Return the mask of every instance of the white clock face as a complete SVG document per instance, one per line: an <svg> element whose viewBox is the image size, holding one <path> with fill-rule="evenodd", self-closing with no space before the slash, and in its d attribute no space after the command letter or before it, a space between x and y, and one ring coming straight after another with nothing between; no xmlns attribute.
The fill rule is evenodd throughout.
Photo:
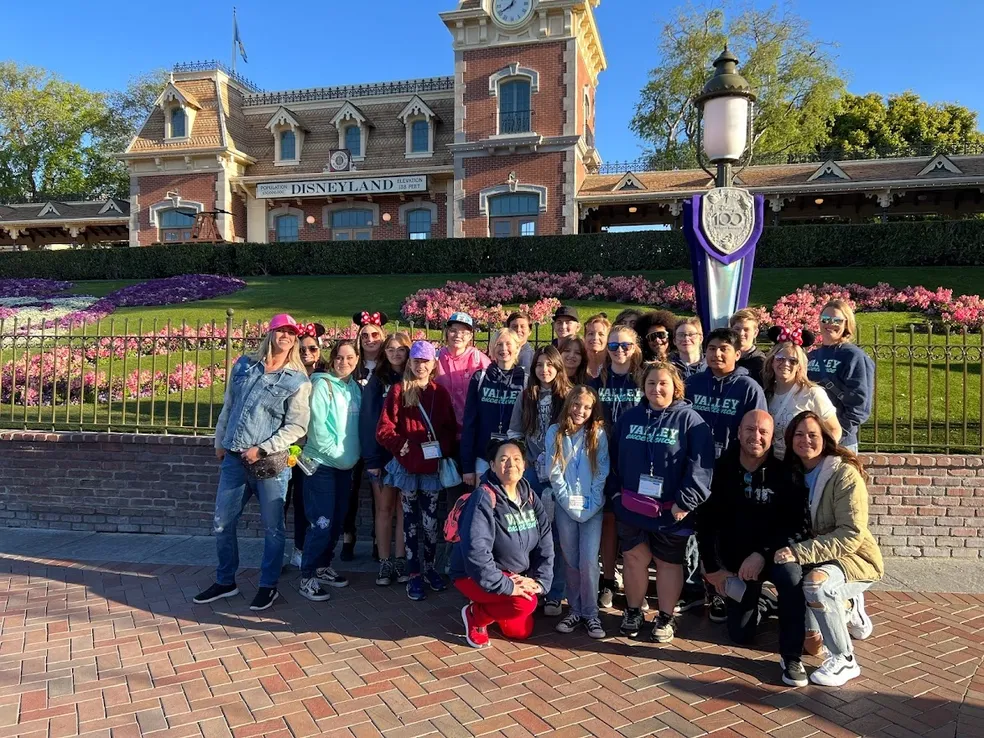
<svg viewBox="0 0 984 738"><path fill-rule="evenodd" d="M508 27L516 27L522 25L532 16L534 8L534 0L492 0L492 13L495 20L501 25Z"/></svg>

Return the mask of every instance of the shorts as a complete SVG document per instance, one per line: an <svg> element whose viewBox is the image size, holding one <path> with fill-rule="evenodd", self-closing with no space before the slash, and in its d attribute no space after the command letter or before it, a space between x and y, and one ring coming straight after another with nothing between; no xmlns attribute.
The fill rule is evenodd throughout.
<svg viewBox="0 0 984 738"><path fill-rule="evenodd" d="M661 532L651 531L618 521L618 536L623 552L628 551L642 543L648 544L652 556L661 561L671 564L681 565L685 564L688 537Z"/></svg>

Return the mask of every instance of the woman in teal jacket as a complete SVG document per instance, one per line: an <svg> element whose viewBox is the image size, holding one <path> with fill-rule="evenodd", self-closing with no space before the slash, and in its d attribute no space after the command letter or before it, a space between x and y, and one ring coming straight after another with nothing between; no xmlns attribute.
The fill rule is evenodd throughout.
<svg viewBox="0 0 984 738"><path fill-rule="evenodd" d="M349 581L330 566L334 550L341 533L348 505L353 469L360 458L359 421L361 402L361 388L354 374L358 364L358 355L354 341L343 340L336 343L329 356L328 373L316 373L312 376L311 413L305 453L320 464L305 484L305 510L310 526L306 537L301 567L300 594L311 601L323 601L331 598L325 586L346 587Z"/></svg>

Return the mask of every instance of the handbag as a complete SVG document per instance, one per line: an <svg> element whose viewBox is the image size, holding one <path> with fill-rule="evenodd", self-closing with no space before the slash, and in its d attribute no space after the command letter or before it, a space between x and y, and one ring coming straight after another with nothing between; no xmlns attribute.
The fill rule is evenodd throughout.
<svg viewBox="0 0 984 738"><path fill-rule="evenodd" d="M246 472L255 479L262 480L273 478L277 476L287 468L288 464L289 450L284 450L263 456L253 463L247 462L240 457Z"/></svg>
<svg viewBox="0 0 984 738"><path fill-rule="evenodd" d="M442 488L449 489L456 487L462 483L462 479L459 473L456 465L453 459L442 457L438 462L438 473ZM432 438L437 441L437 435L429 417L422 405L418 403L418 408L422 416Z"/></svg>

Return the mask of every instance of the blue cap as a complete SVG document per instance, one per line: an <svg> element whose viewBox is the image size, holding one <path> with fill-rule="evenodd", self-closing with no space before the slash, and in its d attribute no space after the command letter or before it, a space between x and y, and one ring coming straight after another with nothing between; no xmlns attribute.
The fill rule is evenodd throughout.
<svg viewBox="0 0 984 738"><path fill-rule="evenodd" d="M471 316L465 312L455 312L446 320L446 327L453 323L460 323L474 329L474 322Z"/></svg>

